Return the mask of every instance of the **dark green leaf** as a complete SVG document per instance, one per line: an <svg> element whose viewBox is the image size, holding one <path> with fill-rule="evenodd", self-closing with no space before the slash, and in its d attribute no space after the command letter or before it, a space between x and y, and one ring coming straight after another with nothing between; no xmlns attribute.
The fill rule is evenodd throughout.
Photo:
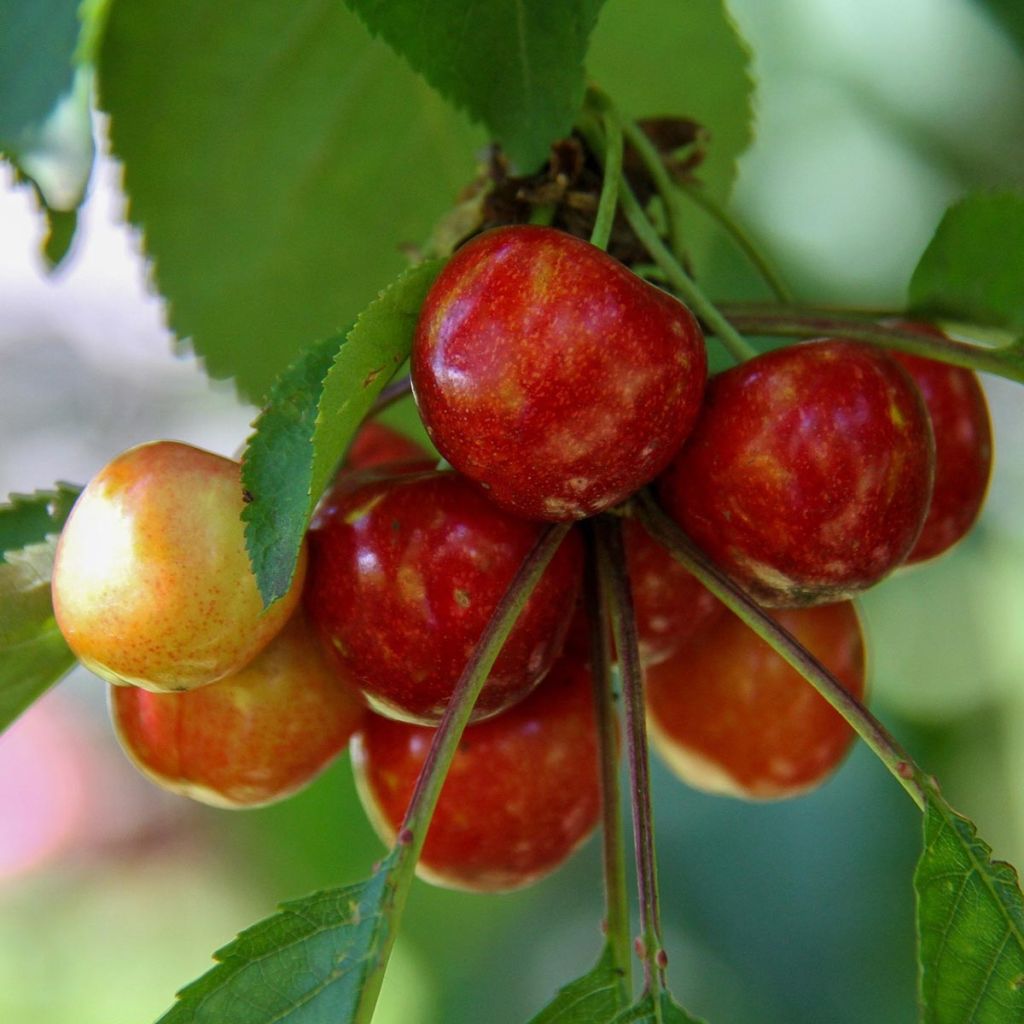
<svg viewBox="0 0 1024 1024"><path fill-rule="evenodd" d="M393 888L390 873L394 858L389 856L371 878L359 884L324 891L283 905L279 913L252 926L214 955L219 964L180 992L176 1003L157 1024L342 1024L353 1021L362 1004L371 1005L379 985L382 955L390 935Z"/></svg>
<svg viewBox="0 0 1024 1024"><path fill-rule="evenodd" d="M243 512L247 548L262 598L268 606L289 590L302 541L316 500L311 490L315 426L324 379L344 339L336 336L314 344L282 374L272 387L267 405L256 420L242 462L242 483L248 500Z"/></svg>
<svg viewBox="0 0 1024 1024"><path fill-rule="evenodd" d="M530 1024L602 1024L613 1021L627 1001L622 971L615 967L613 954L610 944L606 946L599 961L591 971L560 989L555 999L530 1020Z"/></svg>
<svg viewBox="0 0 1024 1024"><path fill-rule="evenodd" d="M910 304L918 314L934 316L946 316L1021 330L1024 326L1024 231L1024 195L1006 192L973 194L958 202L947 211L914 272L909 289Z"/></svg>
<svg viewBox="0 0 1024 1024"><path fill-rule="evenodd" d="M251 498L243 513L250 556L264 602L269 604L287 592L310 517L352 438L379 392L408 356L419 308L442 263L433 260L406 271L365 309L345 339L335 338L314 345L275 383L267 406L258 419L243 460L242 483Z"/></svg>
<svg viewBox="0 0 1024 1024"><path fill-rule="evenodd" d="M584 61L591 32L604 0L418 0L396 3L385 0L345 0L374 33L379 33L445 96L483 124L523 171L531 171L545 162L551 142L568 134L579 112L584 92Z"/></svg>
<svg viewBox="0 0 1024 1024"><path fill-rule="evenodd" d="M0 505L0 564L4 563L6 551L15 551L30 544L42 542L59 534L80 491L74 484L58 483L54 491L38 491L31 495L11 494L8 504Z"/></svg>
<svg viewBox="0 0 1024 1024"><path fill-rule="evenodd" d="M924 849L915 873L919 943L921 1024L1014 1024L1024 1019L1024 902L1015 870L1009 864L991 861L991 848L977 837L975 826L952 810L940 797L929 794L924 820Z"/></svg>
<svg viewBox="0 0 1024 1024"><path fill-rule="evenodd" d="M46 541L30 544L17 551L7 550L0 566L0 731L4 730L36 699L74 664L75 660L54 622L50 593L50 584L55 538ZM9 509L0 509L0 517L5 516Z"/></svg>
<svg viewBox="0 0 1024 1024"><path fill-rule="evenodd" d="M673 999L669 993L663 991L656 997L650 994L643 995L640 1001L613 1019L612 1024L704 1024L701 1020L686 1013Z"/></svg>
<svg viewBox="0 0 1024 1024"><path fill-rule="evenodd" d="M169 302L169 323L181 338L188 338L213 377L235 376L240 390L256 401L310 339L335 335L403 265L399 244L422 241L473 172L473 154L480 137L337 0L253 0L243 8L197 0L113 0L101 48L99 82L102 105L111 115L111 137L116 154L124 161L131 220L143 229L145 250L153 260L156 285Z"/></svg>
<svg viewBox="0 0 1024 1024"><path fill-rule="evenodd" d="M996 21L1000 23L1019 49L1024 50L1024 7L1019 0L976 0L989 11Z"/></svg>

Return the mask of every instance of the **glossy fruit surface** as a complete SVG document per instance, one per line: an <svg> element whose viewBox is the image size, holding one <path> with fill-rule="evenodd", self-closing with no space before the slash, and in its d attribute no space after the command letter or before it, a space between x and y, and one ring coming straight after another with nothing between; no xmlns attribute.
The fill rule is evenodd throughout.
<svg viewBox="0 0 1024 1024"><path fill-rule="evenodd" d="M304 604L334 657L357 681L368 701L382 713L413 721L436 724L487 622L544 527L501 511L474 484L454 472L427 472L394 476L352 476L342 480L322 506L308 535L312 551ZM580 585L582 542L573 530L559 548L526 605L495 664L474 710L475 720L500 711L524 697L541 679L559 654Z"/></svg>
<svg viewBox="0 0 1024 1024"><path fill-rule="evenodd" d="M640 655L643 664L650 665L665 660L724 611L724 606L660 544L652 538L636 520L627 519L624 524L624 540L635 613Z"/></svg>
<svg viewBox="0 0 1024 1024"><path fill-rule="evenodd" d="M110 711L121 746L138 767L162 787L218 807L251 807L283 799L309 783L345 746L366 712L355 690L345 685L324 655L301 611L255 660L237 674L189 693L154 693L132 687L110 687Z"/></svg>
<svg viewBox="0 0 1024 1024"><path fill-rule="evenodd" d="M647 705L652 744L679 777L692 786L711 792L754 799L773 799L796 795L819 784L843 759L855 736L843 719L806 681L736 616L727 612L694 638L671 659L648 670ZM850 601L832 605L776 611L772 617L821 660L851 694L861 699L865 686L864 645L856 612Z"/></svg>
<svg viewBox="0 0 1024 1024"><path fill-rule="evenodd" d="M438 277L423 306L413 345L412 374L414 393L425 425L437 449L457 469L483 486L500 506L531 519L565 520L588 516L619 502L652 479L664 467L694 423L706 377L706 357L702 335L694 317L678 301L634 275L606 253L577 238L549 228L522 226L487 231L458 250Z"/></svg>
<svg viewBox="0 0 1024 1024"><path fill-rule="evenodd" d="M264 611L247 555L241 518L243 499L238 463L176 441L158 441L133 448L116 457L94 477L79 497L59 539L53 573L53 603L58 625L75 654L87 667L110 682L132 684L155 690L188 690L218 680L242 668L280 631L299 599L307 554L303 547L290 593Z"/></svg>
<svg viewBox="0 0 1024 1024"><path fill-rule="evenodd" d="M429 462L430 458L425 449L415 442L387 425L374 420L370 420L363 423L352 442L345 459L345 467L356 470L371 468L389 464Z"/></svg>
<svg viewBox="0 0 1024 1024"><path fill-rule="evenodd" d="M598 741L593 712L590 674L579 662L562 659L530 697L503 714L465 730L447 775L416 872L435 885L478 891L502 891L524 886L540 879L562 864L596 827L601 807L598 761ZM359 792L369 817L385 843L391 844L401 823L435 731L431 728L394 721L371 714L352 742L352 760Z"/></svg>
<svg viewBox="0 0 1024 1024"><path fill-rule="evenodd" d="M826 339L768 352L716 376L709 384L703 411L690 438L661 479L658 492L666 510L714 561L764 604L790 606L836 601L875 584L904 560L918 538L930 502L934 465L934 446L929 419L919 392L905 372L884 353L850 341Z"/></svg>
<svg viewBox="0 0 1024 1024"><path fill-rule="evenodd" d="M986 399L977 375L970 370L902 352L892 352L893 356L911 376L921 393L930 416L935 440L935 481L930 507L921 534L906 561L914 563L933 558L949 549L967 533L977 518L984 500L991 472L993 452L991 426ZM941 336L942 332L927 324L899 323L901 327Z"/></svg>

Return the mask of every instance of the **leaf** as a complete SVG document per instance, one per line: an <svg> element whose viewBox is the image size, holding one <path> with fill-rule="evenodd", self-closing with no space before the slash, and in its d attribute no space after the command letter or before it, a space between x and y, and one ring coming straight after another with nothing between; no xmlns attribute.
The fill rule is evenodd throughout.
<svg viewBox="0 0 1024 1024"><path fill-rule="evenodd" d="M974 824L954 812L941 798L929 792L924 821L924 849L915 873L919 945L921 1024L1013 1024L1024 1019L1024 902L1015 870L1007 863L991 861L991 848L977 837Z"/></svg>
<svg viewBox="0 0 1024 1024"><path fill-rule="evenodd" d="M584 64L589 38L604 0L417 0L396 3L385 0L346 0L347 5L359 14L371 31L381 36L452 103L486 125L492 137L499 141L523 173L532 171L545 162L551 142L568 134L580 110L584 89Z"/></svg>
<svg viewBox="0 0 1024 1024"><path fill-rule="evenodd" d="M918 315L941 316L1024 330L1024 225L1024 195L1008 192L971 194L952 206L945 214L913 273L909 289L910 304Z"/></svg>
<svg viewBox="0 0 1024 1024"><path fill-rule="evenodd" d="M372 877L361 883L324 891L282 905L279 912L243 931L233 942L213 954L219 964L178 993L178 1000L157 1024L339 1024L354 1021L361 1005L370 1005L377 990L390 931L393 890L391 872L394 854L385 859Z"/></svg>
<svg viewBox="0 0 1024 1024"><path fill-rule="evenodd" d="M406 271L361 314L345 339L334 337L315 344L281 376L272 389L268 404L257 420L243 459L242 481L250 499L243 513L249 554L264 603L269 604L287 592L313 510L374 399L408 355L419 308L442 263L434 260Z"/></svg>
<svg viewBox="0 0 1024 1024"><path fill-rule="evenodd" d="M530 1020L529 1024L601 1024L613 1021L627 1000L622 970L615 968L612 947L607 944L598 962L591 971L560 989L554 1000Z"/></svg>
<svg viewBox="0 0 1024 1024"><path fill-rule="evenodd" d="M987 8L993 18L1002 25L1019 50L1024 51L1024 9L1018 0L978 0L983 8Z"/></svg>
<svg viewBox="0 0 1024 1024"><path fill-rule="evenodd" d="M7 550L0 566L0 731L4 730L51 685L73 666L75 659L54 622L50 593L50 582L55 544L53 537L41 543L30 544L17 551ZM8 509L0 507L0 529L5 529Z"/></svg>
<svg viewBox="0 0 1024 1024"><path fill-rule="evenodd" d="M59 534L80 491L75 485L59 482L54 491L38 491L31 495L12 494L9 498L9 504L0 505L0 564L4 563L6 553L46 539Z"/></svg>
<svg viewBox="0 0 1024 1024"><path fill-rule="evenodd" d="M614 1018L611 1024L704 1024L700 1019L690 1016L676 1003L668 992L662 991L658 996L648 993L641 997L639 1002Z"/></svg>
<svg viewBox="0 0 1024 1024"><path fill-rule="evenodd" d="M7 0L0 7L0 152L12 163L17 181L31 185L49 226L42 253L51 267L58 264L69 249L76 222L74 212L84 199L94 155L89 104L91 79L84 40L92 30L96 4L76 0Z"/></svg>
<svg viewBox="0 0 1024 1024"><path fill-rule="evenodd" d="M203 0L113 0L100 52L99 91L116 155L122 160L131 221L141 229L157 287L168 302L169 323L180 338L188 338L212 377L235 376L240 392L261 403L273 379L294 360L309 339L334 336L405 263L398 245L423 239L472 173L478 134L336 0L252 0L243 7Z"/></svg>

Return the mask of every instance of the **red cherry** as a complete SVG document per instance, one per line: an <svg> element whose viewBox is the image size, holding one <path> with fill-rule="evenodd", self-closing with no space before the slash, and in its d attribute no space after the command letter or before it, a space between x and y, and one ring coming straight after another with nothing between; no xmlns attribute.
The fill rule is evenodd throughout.
<svg viewBox="0 0 1024 1024"><path fill-rule="evenodd" d="M589 673L581 662L562 658L530 697L495 718L466 728L446 778L416 871L427 881L447 887L478 891L504 891L533 883L559 867L596 827L600 814L599 753ZM383 841L390 845L400 826L435 730L370 714L352 743L352 761L361 801Z"/></svg>
<svg viewBox="0 0 1024 1024"><path fill-rule="evenodd" d="M575 237L547 228L517 225L486 232L460 248L442 271L423 305L413 344L412 383L423 421L436 447L454 467L486 488L500 506L531 519L566 520L592 515L621 501L660 473L691 428L698 410L706 376L706 356L701 332L691 313L678 301L636 276L603 251Z"/></svg>
<svg viewBox="0 0 1024 1024"><path fill-rule="evenodd" d="M841 762L852 742L854 733L837 712L807 682L735 615L728 613L715 621L669 660L648 670L647 705L652 744L682 781L710 792L756 799L773 799L796 795L818 785ZM861 699L864 691L864 645L856 612L850 601L832 605L776 611L772 617L822 661L852 695Z"/></svg>
<svg viewBox="0 0 1024 1024"><path fill-rule="evenodd" d="M992 466L992 432L986 399L977 375L968 369L901 352L892 352L893 356L910 375L920 390L930 417L935 440L935 482L930 507L921 534L905 562L915 563L935 557L949 549L967 533L977 518L985 497ZM941 337L943 333L931 325L900 322L896 326Z"/></svg>
<svg viewBox="0 0 1024 1024"><path fill-rule="evenodd" d="M432 724L440 720L451 693L491 615L544 528L499 510L474 484L453 472L427 472L388 477L358 474L342 479L322 506L309 533L312 562L305 593L306 608L339 665L353 677L374 709L395 717ZM582 568L582 543L574 531L566 537L527 603L496 662L474 710L474 720L499 712L522 698L539 682L559 654L578 591Z"/></svg>
<svg viewBox="0 0 1024 1024"><path fill-rule="evenodd" d="M826 339L768 352L716 376L710 381L702 414L690 438L660 481L659 493L666 510L707 554L763 603L781 606L831 602L874 585L905 559L919 535L931 497L934 447L928 416L917 388L898 364L883 353L852 341Z"/></svg>
<svg viewBox="0 0 1024 1024"><path fill-rule="evenodd" d="M637 520L627 519L624 525L624 538L629 576L632 591L641 660L647 666L665 660L724 611L724 606L660 544L654 540Z"/></svg>
<svg viewBox="0 0 1024 1024"><path fill-rule="evenodd" d="M345 461L346 468L354 470L362 470L389 464L428 463L428 468L431 463L430 457L424 448L404 435L382 423L371 420L363 423L356 435L348 451Z"/></svg>
<svg viewBox="0 0 1024 1024"><path fill-rule="evenodd" d="M366 712L355 690L346 685L326 659L315 636L300 612L250 665L223 680L189 692L157 693L133 687L110 686L110 711L121 746L140 769L162 787L221 807L252 807L285 798L311 781L345 746Z"/></svg>

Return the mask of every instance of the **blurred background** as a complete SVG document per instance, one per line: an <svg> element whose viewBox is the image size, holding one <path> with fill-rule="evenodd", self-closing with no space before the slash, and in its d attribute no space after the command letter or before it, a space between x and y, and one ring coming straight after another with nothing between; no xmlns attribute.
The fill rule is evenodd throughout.
<svg viewBox="0 0 1024 1024"><path fill-rule="evenodd" d="M213 811L164 794L134 773L109 734L103 685L77 669L0 738L0 1020L29 1024L143 1024L167 1009L177 988L209 967L211 952L285 898L365 876L382 850L356 803L347 762L339 763L307 792L279 807L237 814ZM947 205L969 188L1024 184L1024 61L981 6L968 0L732 0L730 6L755 55L757 138L741 162L734 207L802 296L824 301L899 307L911 269ZM835 778L815 794L785 804L758 806L692 793L655 765L655 813L671 985L688 1008L716 1024L755 1019L761 1024L908 1024L916 1018L912 873L919 847L919 814L868 752L858 748ZM231 455L243 442L255 412L173 350L160 301L150 290L137 236L125 226L118 167L103 157L95 173L74 252L57 274L47 276L37 255L42 229L28 191L0 178L0 494L86 480L115 453L140 441L171 436ZM988 377L998 462L985 513L975 532L945 559L891 580L862 601L873 662L873 707L1002 858L1024 865L1024 489L1024 390ZM563 871L529 891L500 897L469 897L416 884L375 1021L426 1024L479 1021L482 1003L489 1024L521 1022L592 962L600 946L599 852L592 842ZM713 279L719 297L746 295L750 277L723 249Z"/></svg>

